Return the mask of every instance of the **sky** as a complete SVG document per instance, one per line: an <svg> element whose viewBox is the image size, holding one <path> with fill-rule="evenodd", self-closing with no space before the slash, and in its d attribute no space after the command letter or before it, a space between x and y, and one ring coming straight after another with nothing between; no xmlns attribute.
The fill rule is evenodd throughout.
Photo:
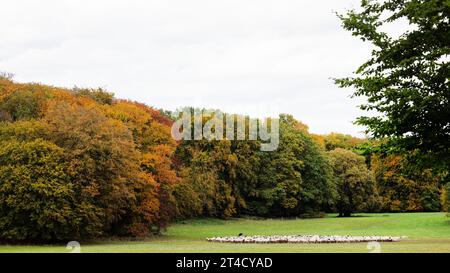
<svg viewBox="0 0 450 273"><path fill-rule="evenodd" d="M312 1L286 0L165 0L156 1L119 0L93 0L89 1L69 0L2 0L0 11L0 71L13 73L17 82L36 82L64 87L101 87L115 93L115 97L136 100L158 108L173 110L185 106L213 108L231 113L248 114L254 117L274 116L280 113L289 113L309 126L310 132L324 134L335 131L362 137L364 128L354 125L353 121L364 113L356 107L364 100L349 98L353 90L337 88L332 79L351 75L369 57L371 48L342 28L335 13L358 7L359 0L334 0Z"/></svg>

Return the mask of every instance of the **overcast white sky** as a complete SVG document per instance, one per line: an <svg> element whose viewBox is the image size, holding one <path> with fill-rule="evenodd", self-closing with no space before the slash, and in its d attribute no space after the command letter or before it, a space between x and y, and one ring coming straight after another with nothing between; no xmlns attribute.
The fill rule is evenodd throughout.
<svg viewBox="0 0 450 273"><path fill-rule="evenodd" d="M302 1L298 0L199 0L122 1L102 0L81 1L76 0L5 0L0 5L0 71L15 73L15 80L21 82L39 82L57 86L104 87L115 93L116 97L137 100L153 106L172 110L184 106L218 108L224 111L255 116L273 115L280 112L293 114L296 118L309 125L311 133L339 132L362 136L362 128L351 124L362 112L357 108L358 102L349 98L351 91L337 88L330 78L350 75L369 55L370 48L341 28L333 11L341 11L358 6L359 0Z"/></svg>

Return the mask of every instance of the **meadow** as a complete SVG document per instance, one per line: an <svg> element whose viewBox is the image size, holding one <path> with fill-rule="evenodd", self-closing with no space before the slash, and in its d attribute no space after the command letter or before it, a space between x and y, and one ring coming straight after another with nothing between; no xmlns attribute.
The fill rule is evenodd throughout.
<svg viewBox="0 0 450 273"><path fill-rule="evenodd" d="M325 218L315 219L254 219L242 218L229 220L203 219L180 221L170 226L163 236L137 240L102 240L94 242L81 242L81 253L95 252L205 252L313 252L317 253L330 252L370 252L366 243L320 244L245 244L215 243L207 242L204 238L218 236L234 236L240 233L247 235L297 235L301 234L336 235L374 235L407 236L402 242L381 243L381 252L445 252L450 253L450 218L443 213L388 213L384 214L358 214L350 218L340 218L333 214L329 214ZM70 252L65 245L14 245L1 245L0 252Z"/></svg>

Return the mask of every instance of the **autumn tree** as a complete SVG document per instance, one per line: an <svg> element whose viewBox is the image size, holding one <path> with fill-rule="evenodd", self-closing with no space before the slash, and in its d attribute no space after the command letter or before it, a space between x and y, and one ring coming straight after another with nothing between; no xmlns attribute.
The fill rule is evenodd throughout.
<svg viewBox="0 0 450 273"><path fill-rule="evenodd" d="M103 225L99 216L100 212L99 208L90 203L80 200L77 187L69 171L69 164L66 151L49 140L51 133L45 123L41 121L22 121L0 125L0 140L2 149L0 163L0 199L2 203L0 207L0 226L1 238L13 241L55 241L60 240L88 238L102 235Z"/></svg>
<svg viewBox="0 0 450 273"><path fill-rule="evenodd" d="M37 84L15 84L11 79L3 77L0 81L0 142L10 149L4 151L4 159L0 164L2 171L0 186L7 190L0 192L0 200L18 199L20 194L33 195L21 208L19 203L7 202L0 210L0 219L4 224L0 229L0 239L21 240L43 240L48 241L116 235L146 236L167 226L175 216L176 210L172 194L173 188L180 180L174 167L173 156L177 143L171 138L170 131L171 120L157 110L135 102L115 100L112 94L102 89L65 89ZM41 215L27 222L21 220L25 214L37 215L39 210ZM20 159L26 155L37 155L28 161ZM48 169L41 168L39 164L48 164ZM60 223L55 213L60 213ZM55 167L55 172L51 173L51 167Z"/></svg>
<svg viewBox="0 0 450 273"><path fill-rule="evenodd" d="M382 210L387 211L400 212L411 211L415 212L420 211L438 211L441 209L440 198L440 194L442 179L429 169L421 169L415 168L411 171L410 164L407 158L397 155L384 156L378 155L373 157L372 164L372 168L374 172L377 183L379 193L382 200Z"/></svg>
<svg viewBox="0 0 450 273"><path fill-rule="evenodd" d="M145 231L149 228L154 228L154 232L158 233L167 226L176 216L176 203L173 192L177 184L181 183L181 179L176 171L174 160L174 155L177 145L170 133L170 126L172 121L159 112L143 104L135 102L122 100L116 100L112 105L105 110L106 114L113 119L120 120L128 129L132 134L134 143L139 153L139 163L141 171L144 172L149 184L153 185L151 190L146 195L138 211L146 215L147 223L135 224L134 231L143 230L138 234L145 235Z"/></svg>
<svg viewBox="0 0 450 273"><path fill-rule="evenodd" d="M136 204L136 194L143 185L144 181L140 180L139 155L135 148L131 133L124 125L103 115L99 110L78 105L56 102L49 105L44 120L48 125L51 132L51 140L66 151L68 163L68 172L73 178L73 182L77 191L80 203L85 202L98 208L98 217L104 227L104 232L109 233L113 228L118 229L127 212Z"/></svg>
<svg viewBox="0 0 450 273"><path fill-rule="evenodd" d="M67 175L67 166L64 159L64 150L49 142L37 139L32 141L19 141L15 140L1 141L0 152L0 238L13 241L20 240L36 241L49 240L60 240L72 237L78 239L85 229L93 228L92 224L85 223L92 226L83 226L77 213L79 206L74 200L74 187ZM77 228L80 233L76 233Z"/></svg>

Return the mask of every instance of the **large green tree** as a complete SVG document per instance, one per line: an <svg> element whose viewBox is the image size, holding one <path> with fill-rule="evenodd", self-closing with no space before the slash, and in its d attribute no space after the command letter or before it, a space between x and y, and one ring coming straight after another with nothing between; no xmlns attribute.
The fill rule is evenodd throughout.
<svg viewBox="0 0 450 273"><path fill-rule="evenodd" d="M336 207L340 216L351 217L351 213L361 211L369 211L373 209L377 206L378 198L373 175L371 171L367 169L365 162L365 158L345 149L338 148L328 153L333 167L335 183L336 183L338 196L337 195Z"/></svg>
<svg viewBox="0 0 450 273"><path fill-rule="evenodd" d="M360 66L355 76L336 80L337 84L342 87L351 87L355 89L354 97L367 97L367 102L360 108L380 115L362 116L356 122L367 127L369 131L374 137L381 138L385 137L389 139L388 146L390 151L420 155L418 162L430 164L448 169L450 158L450 65L449 61L450 47L450 0L401 0L379 1L362 0L361 9L349 11L340 17L343 27L354 35L372 44L373 50L370 59ZM402 34L397 37L388 31L390 25L405 26Z"/></svg>
<svg viewBox="0 0 450 273"><path fill-rule="evenodd" d="M290 115L280 115L280 145L276 151L267 153L261 152L257 180L252 190L248 192L246 199L248 204L250 213L265 216L314 216L331 205L335 194L335 189L331 179L331 169L319 144L315 143L303 126Z"/></svg>

